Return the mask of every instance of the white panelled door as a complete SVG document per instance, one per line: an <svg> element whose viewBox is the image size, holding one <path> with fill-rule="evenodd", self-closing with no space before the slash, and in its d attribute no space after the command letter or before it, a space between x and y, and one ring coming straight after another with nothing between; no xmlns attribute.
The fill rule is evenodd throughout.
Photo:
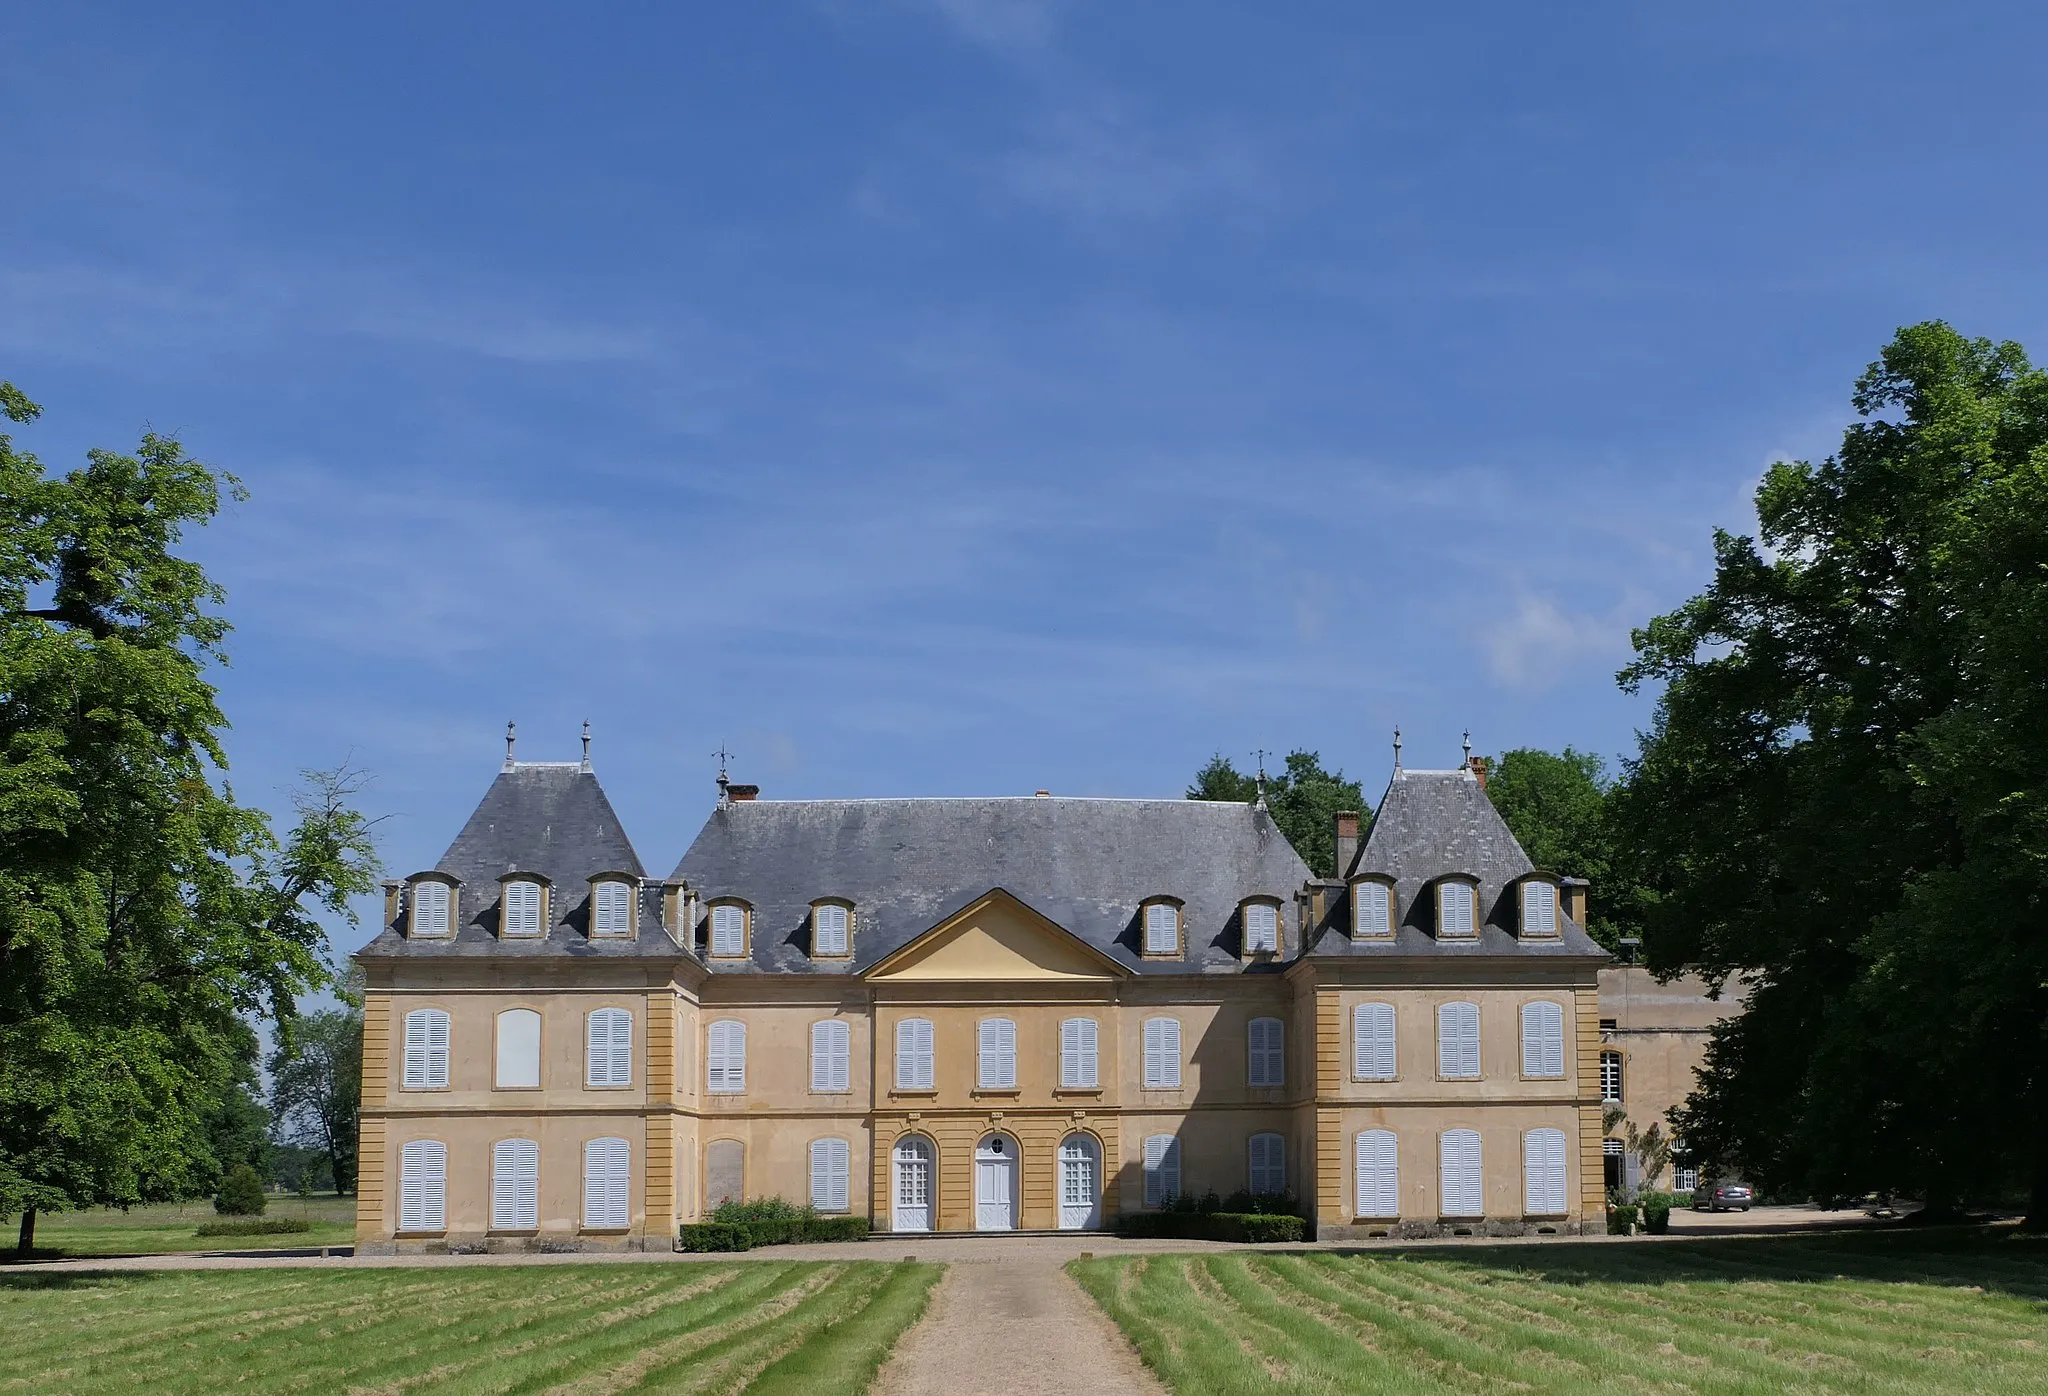
<svg viewBox="0 0 2048 1396"><path fill-rule="evenodd" d="M975 1165L976 1189L976 1224L978 1229L998 1231L1016 1229L1018 1170L1016 1144L1004 1134L986 1136L977 1147Z"/></svg>
<svg viewBox="0 0 2048 1396"><path fill-rule="evenodd" d="M893 1188L892 1229L898 1232L923 1232L931 1230L932 1170L932 1148L929 1142L917 1136L909 1136L898 1142L893 1151Z"/></svg>
<svg viewBox="0 0 2048 1396"><path fill-rule="evenodd" d="M1098 1146L1093 1138L1084 1134L1075 1134L1062 1141L1059 1151L1060 1228L1071 1230L1091 1230L1101 1227Z"/></svg>

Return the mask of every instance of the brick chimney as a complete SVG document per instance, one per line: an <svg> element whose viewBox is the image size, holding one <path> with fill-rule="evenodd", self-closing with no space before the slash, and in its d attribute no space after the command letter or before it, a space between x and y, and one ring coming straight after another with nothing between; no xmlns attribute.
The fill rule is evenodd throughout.
<svg viewBox="0 0 2048 1396"><path fill-rule="evenodd" d="M1360 817L1357 812L1342 811L1334 814L1335 845L1336 851L1335 874L1339 879L1347 876L1358 851L1359 839Z"/></svg>
<svg viewBox="0 0 2048 1396"><path fill-rule="evenodd" d="M1561 878L1563 907L1565 915L1582 930L1587 926L1587 907L1589 884L1587 879L1572 877Z"/></svg>
<svg viewBox="0 0 2048 1396"><path fill-rule="evenodd" d="M1472 756L1467 758L1468 768L1483 791L1486 787L1488 774L1484 757Z"/></svg>
<svg viewBox="0 0 2048 1396"><path fill-rule="evenodd" d="M728 785L727 790L728 798L734 802L753 801L757 800L760 792L760 786L751 784L735 784Z"/></svg>

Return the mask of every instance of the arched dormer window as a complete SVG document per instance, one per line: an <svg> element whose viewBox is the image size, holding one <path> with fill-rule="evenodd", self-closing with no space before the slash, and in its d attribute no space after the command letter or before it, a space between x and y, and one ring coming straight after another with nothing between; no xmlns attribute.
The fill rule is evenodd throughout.
<svg viewBox="0 0 2048 1396"><path fill-rule="evenodd" d="M1243 903L1240 910L1243 933L1243 952L1246 957L1268 954L1278 954L1280 950L1280 908L1277 901L1258 897Z"/></svg>
<svg viewBox="0 0 2048 1396"><path fill-rule="evenodd" d="M1560 891L1557 882L1543 874L1526 877L1519 883L1519 925L1521 937L1529 938L1553 938L1561 934Z"/></svg>
<svg viewBox="0 0 2048 1396"><path fill-rule="evenodd" d="M1352 889L1352 933L1354 939L1391 939L1395 933L1394 909L1396 904L1392 882L1380 877L1364 877L1354 883Z"/></svg>
<svg viewBox="0 0 2048 1396"><path fill-rule="evenodd" d="M735 900L713 902L710 908L708 953L713 959L744 959L748 953L750 925L750 908L743 902Z"/></svg>
<svg viewBox="0 0 2048 1396"><path fill-rule="evenodd" d="M1437 936L1446 939L1471 939L1478 935L1477 906L1477 886L1474 880L1461 874L1441 878L1436 884L1437 902Z"/></svg>
<svg viewBox="0 0 2048 1396"><path fill-rule="evenodd" d="M590 934L594 937L631 937L635 934L637 880L621 873L602 873L591 879L590 916Z"/></svg>
<svg viewBox="0 0 2048 1396"><path fill-rule="evenodd" d="M1168 898L1154 898L1145 902L1141 908L1143 954L1148 957L1177 958L1182 955L1182 909L1179 901Z"/></svg>
<svg viewBox="0 0 2048 1396"><path fill-rule="evenodd" d="M537 938L544 934L547 921L547 881L539 875L531 873L514 873L501 878L501 916L500 935L505 938Z"/></svg>
<svg viewBox="0 0 2048 1396"><path fill-rule="evenodd" d="M455 879L436 872L415 874L409 883L407 935L413 938L435 938L453 936L457 922L456 905L458 884Z"/></svg>
<svg viewBox="0 0 2048 1396"><path fill-rule="evenodd" d="M812 958L847 958L851 955L852 909L846 903L835 901L822 901L812 904Z"/></svg>

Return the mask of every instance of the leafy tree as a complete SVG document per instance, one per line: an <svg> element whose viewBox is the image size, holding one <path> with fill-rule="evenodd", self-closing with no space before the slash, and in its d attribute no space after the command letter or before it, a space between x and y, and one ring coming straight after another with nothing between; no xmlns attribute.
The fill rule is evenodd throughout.
<svg viewBox="0 0 2048 1396"><path fill-rule="evenodd" d="M363 1025L360 1005L351 998L342 1009L317 1011L298 1021L288 1043L282 1044L272 1060L273 1110L282 1136L293 1145L322 1151L337 1192L355 1191L361 1092Z"/></svg>
<svg viewBox="0 0 2048 1396"><path fill-rule="evenodd" d="M251 1032L239 1061L235 1080L218 1094L204 1119L208 1149L215 1166L215 1178L239 1165L248 1165L260 1177L268 1176L270 1161L270 1113L257 1092L260 1088L255 1063L257 1044Z"/></svg>
<svg viewBox="0 0 2048 1396"><path fill-rule="evenodd" d="M1602 758L1567 747L1559 754L1533 748L1516 748L1488 760L1487 794L1536 866L1564 876L1583 878L1590 882L1589 933L1608 949L1617 948L1620 937L1638 934L1645 893L1630 869L1625 840L1612 824L1609 807L1610 785Z"/></svg>
<svg viewBox="0 0 2048 1396"><path fill-rule="evenodd" d="M266 1210L267 1200L261 1180L253 1167L245 1163L236 1165L228 1171L219 1188L214 1204L217 1212L232 1216L258 1216Z"/></svg>
<svg viewBox="0 0 2048 1396"><path fill-rule="evenodd" d="M1653 724L1615 799L1615 822L1659 879L1644 927L1652 967L1751 979L1747 1012L1716 1027L1699 1088L1674 1119L1694 1155L1745 1170L1768 1189L1830 1194L1896 1189L1941 1205L2030 1188L2029 1223L2048 1225L2048 764L2048 381L2016 344L1967 339L1939 322L1903 328L1855 385L1857 413L1835 457L1774 465L1755 494L1761 539L1717 534L1715 576L1706 591L1638 633L1623 685L1663 684Z"/></svg>
<svg viewBox="0 0 2048 1396"><path fill-rule="evenodd" d="M219 1172L207 1125L242 1073L250 1014L289 1023L296 995L327 980L318 912L348 916L348 897L375 887L370 825L347 804L359 778L346 770L313 775L294 831L279 840L263 812L238 805L224 784L223 717L207 675L227 636L219 588L175 549L185 528L207 524L236 483L189 458L176 440L149 432L134 456L93 450L82 467L57 477L0 434L0 1215L21 1214L20 1248L29 1250L38 1211L204 1195ZM12 385L0 385L0 409L15 423L33 422L40 410Z"/></svg>
<svg viewBox="0 0 2048 1396"><path fill-rule="evenodd" d="M1359 782L1346 780L1341 771L1324 772L1317 752L1297 750L1287 755L1284 772L1268 775L1264 795L1274 821L1316 876L1336 876L1334 815L1342 810L1361 814L1361 838L1369 827L1371 815ZM1242 774L1219 752L1198 772L1185 798L1250 803L1258 797L1257 776Z"/></svg>

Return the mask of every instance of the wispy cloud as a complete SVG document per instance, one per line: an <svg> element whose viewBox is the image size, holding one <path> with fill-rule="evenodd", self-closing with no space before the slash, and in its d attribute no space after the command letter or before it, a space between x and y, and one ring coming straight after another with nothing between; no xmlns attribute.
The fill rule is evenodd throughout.
<svg viewBox="0 0 2048 1396"><path fill-rule="evenodd" d="M1565 609L1552 596L1524 591L1512 598L1512 613L1481 628L1478 638L1492 677L1511 690L1527 692L1546 690L1592 661L1619 661L1628 654L1630 630L1644 620L1648 599L1631 592L1605 615Z"/></svg>

